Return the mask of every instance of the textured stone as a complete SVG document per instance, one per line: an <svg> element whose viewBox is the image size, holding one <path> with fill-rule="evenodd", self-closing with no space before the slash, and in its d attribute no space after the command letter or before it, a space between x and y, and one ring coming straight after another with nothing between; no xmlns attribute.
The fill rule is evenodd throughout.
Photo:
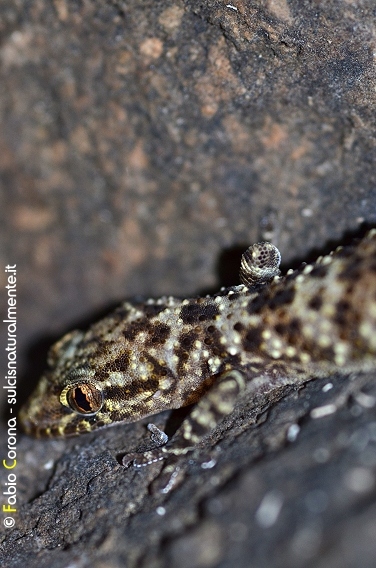
<svg viewBox="0 0 376 568"><path fill-rule="evenodd" d="M37 0L20 2L2 1L0 20L0 197L1 265L18 263L18 328L19 398L31 391L43 369L48 346L65 332L93 321L119 300L137 294L186 296L218 287L221 282L237 283L238 261L231 263L235 254L257 240L272 240L280 249L285 266L308 260L342 242L363 224L376 224L374 2L286 0L184 2ZM331 378L343 409L321 420L309 419L310 404L321 406L331 402L318 383L311 383L302 394L290 393L284 401L263 401L271 414L260 414L258 426L249 426L255 415L239 416L240 437L231 430L224 437L213 469L202 469L199 461L187 464L187 479L168 497L151 497L146 490L156 471L124 472L109 450L136 447L145 434L141 424L114 428L89 441L39 442L20 436L17 472L21 513L13 533L4 532L4 566L62 567L80 561L82 566L163 566L180 556L187 543L197 543L196 566L248 566L251 557L256 566L371 566L375 556L373 531L375 520L374 490L368 493L374 474L374 408L356 402L363 378L353 381ZM274 525L266 529L256 520L262 497L277 489L270 499L272 509L283 503ZM301 419L297 444L285 447L287 427ZM201 545L202 533L211 541L207 554ZM5 275L0 270L0 289L4 291ZM374 397L372 380L367 392Z"/></svg>

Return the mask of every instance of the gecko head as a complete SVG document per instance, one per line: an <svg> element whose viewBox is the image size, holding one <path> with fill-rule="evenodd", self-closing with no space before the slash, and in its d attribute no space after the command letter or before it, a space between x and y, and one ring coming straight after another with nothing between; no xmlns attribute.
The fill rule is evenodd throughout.
<svg viewBox="0 0 376 568"><path fill-rule="evenodd" d="M34 392L21 410L20 415L21 422L26 433L36 436L65 436L91 430L93 421L97 421L97 415L103 405L103 394L101 388L92 379L94 374L87 365L81 362L81 358L78 356L80 344L83 338L83 332L73 331L65 336L51 347L48 356L48 370L41 378Z"/></svg>
<svg viewBox="0 0 376 568"><path fill-rule="evenodd" d="M49 368L39 381L36 389L20 412L20 417L23 428L28 434L38 437L47 437L70 436L92 431L121 421L132 422L166 408L166 399L164 395L173 382L165 368L160 368L135 353L124 352L124 346L120 349L118 345L109 342L100 348L97 341L92 343L80 332L72 332L64 337L50 349L48 357Z"/></svg>
<svg viewBox="0 0 376 568"><path fill-rule="evenodd" d="M40 380L36 389L21 410L20 415L21 422L26 433L37 437L48 436L52 437L73 435L90 431L103 425L108 421L102 411L104 400L104 395L100 387L96 382L86 378L81 373L81 378L70 376L71 380L65 387L55 382L53 373L47 372Z"/></svg>

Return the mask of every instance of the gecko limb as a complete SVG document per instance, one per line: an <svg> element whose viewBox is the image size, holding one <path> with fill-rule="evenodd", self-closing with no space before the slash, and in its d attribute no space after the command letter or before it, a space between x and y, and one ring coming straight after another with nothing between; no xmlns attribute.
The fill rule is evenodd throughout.
<svg viewBox="0 0 376 568"><path fill-rule="evenodd" d="M132 465L137 468L165 459L170 455L177 456L186 454L196 448L205 438L211 434L223 419L232 412L239 395L244 389L245 383L243 374L236 370L224 372L196 405L173 437L163 446L141 453L132 453L124 456L122 462L125 467ZM158 430L157 438L160 442L162 432L155 425L148 425L149 429Z"/></svg>

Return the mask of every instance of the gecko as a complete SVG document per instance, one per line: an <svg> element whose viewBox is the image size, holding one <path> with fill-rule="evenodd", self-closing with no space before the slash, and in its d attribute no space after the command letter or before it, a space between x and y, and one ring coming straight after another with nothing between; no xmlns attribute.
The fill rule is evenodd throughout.
<svg viewBox="0 0 376 568"><path fill-rule="evenodd" d="M332 371L366 371L376 368L376 229L350 246L340 247L331 253L280 276L280 253L272 243L258 243L247 249L242 258L240 270L241 284L220 291L212 296L187 299L168 297L123 303L112 313L85 331L73 330L52 346L48 355L48 368L20 414L25 433L39 437L65 437L89 432L121 422L130 423L166 410L194 405L171 441L153 423L148 426L157 447L131 456L123 462L139 467L169 456L187 453L203 441L234 408L240 397L266 393L285 385L300 385L313 378L326 376Z"/></svg>

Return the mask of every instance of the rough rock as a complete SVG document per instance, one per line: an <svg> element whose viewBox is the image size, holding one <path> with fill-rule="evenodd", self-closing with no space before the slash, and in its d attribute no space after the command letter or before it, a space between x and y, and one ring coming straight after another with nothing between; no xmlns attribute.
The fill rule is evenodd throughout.
<svg viewBox="0 0 376 568"><path fill-rule="evenodd" d="M3 0L0 17L0 199L1 265L17 264L19 403L33 389L44 366L48 346L66 331L87 325L119 300L139 294L187 296L238 282L238 251L259 239L272 240L280 249L285 268L309 260L376 222L374 2L285 0L183 2L39 0L17 2ZM300 391L287 390L255 407L247 400L230 428L219 433L218 445L202 449L182 463L181 483L167 495L149 493L150 483L158 473L159 464L138 472L121 468L115 456L122 448L135 448L145 436L145 424L117 426L88 437L59 441L35 441L19 433L17 471L19 512L14 530L1 528L0 562L6 567L127 566L165 566L372 567L375 559L375 389L373 377L335 377L312 382ZM333 404L336 412L320 419L312 418L312 408ZM8 405L3 405L2 439L6 440ZM1 306L5 306L5 273L0 271ZM6 351L1 350L2 368L6 369ZM162 426L167 416L161 415L155 422Z"/></svg>

